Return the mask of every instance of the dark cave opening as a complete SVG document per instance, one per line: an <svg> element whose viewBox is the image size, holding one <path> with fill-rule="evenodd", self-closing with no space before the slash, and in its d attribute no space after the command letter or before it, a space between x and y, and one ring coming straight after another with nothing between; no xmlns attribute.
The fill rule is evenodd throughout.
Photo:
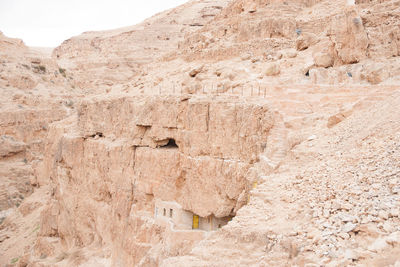
<svg viewBox="0 0 400 267"><path fill-rule="evenodd" d="M168 143L165 145L159 147L164 148L168 148L177 149L178 147L178 145L177 145L175 140L171 138L169 140L168 138Z"/></svg>

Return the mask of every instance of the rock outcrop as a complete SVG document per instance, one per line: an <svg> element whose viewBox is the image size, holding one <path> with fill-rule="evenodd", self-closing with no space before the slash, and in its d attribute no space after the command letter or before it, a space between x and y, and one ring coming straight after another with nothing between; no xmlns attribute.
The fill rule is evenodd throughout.
<svg viewBox="0 0 400 267"><path fill-rule="evenodd" d="M398 265L400 248L399 231L399 130L400 38L400 4L399 0L339 1L315 0L223 0L197 1L158 14L138 25L109 31L89 32L70 38L52 51L26 47L21 40L0 36L0 219L0 262L22 266L307 266Z"/></svg>
<svg viewBox="0 0 400 267"><path fill-rule="evenodd" d="M203 217L213 216L218 217L234 216L239 208L245 203L250 182L247 178L249 169L256 161L268 141L269 132L274 125L274 115L267 106L259 103L248 103L224 98L211 101L207 98L124 98L84 102L78 109L78 123L67 130L60 124L49 131L53 139L43 164L49 167L47 175L52 183L54 199L44 214L40 236L59 236L68 247L74 247L78 238L80 247L99 246L103 243L110 244L110 252L113 256L113 264L138 265L140 261L147 262L145 254L139 255L129 253L140 247L143 254L166 239L155 223L149 225L147 237L138 241L142 232L131 228L145 219L148 223L154 220L155 200L179 202L183 209ZM173 252L159 251L157 257L150 260L157 262ZM176 254L189 249L183 244ZM174 140L175 146L169 147L166 140ZM110 216L116 219L111 223L106 219Z"/></svg>
<svg viewBox="0 0 400 267"><path fill-rule="evenodd" d="M51 123L64 119L73 111L72 93L67 91L72 89L69 77L62 75L56 62L40 49L35 49L25 46L21 40L9 38L0 34L0 85L1 89L0 108L0 222L4 222L0 227L0 241L3 253L0 261L5 263L10 261L10 256L32 248L35 242L35 235L30 232L38 225L40 216L39 210L44 208L47 190L37 189L42 195L38 197L38 193L34 192L37 185L35 174L40 170L36 168L42 160L48 130Z"/></svg>
<svg viewBox="0 0 400 267"><path fill-rule="evenodd" d="M164 260L161 266L241 266L245 265L266 266L275 266L317 264L325 264L329 266L350 265L369 265L378 266L386 264L395 265L399 263L398 251L400 243L398 226L399 222L399 159L399 134L391 130L399 127L399 112L397 106L400 101L399 93L367 109L373 112L366 115L365 110L354 113L343 123L318 136L310 136L307 141L299 144L283 162L277 172L261 177L258 186L251 191L249 204L238 211L236 217L225 227L198 245L187 255Z"/></svg>

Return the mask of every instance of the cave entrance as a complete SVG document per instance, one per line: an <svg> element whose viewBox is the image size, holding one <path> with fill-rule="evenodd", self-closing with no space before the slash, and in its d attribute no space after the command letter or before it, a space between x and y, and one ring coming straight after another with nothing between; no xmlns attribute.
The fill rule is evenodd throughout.
<svg viewBox="0 0 400 267"><path fill-rule="evenodd" d="M157 220L168 220L173 223L174 230L195 230L210 231L214 231L219 229L228 223L234 216L217 217L213 214L203 217L190 211L183 209L181 205L180 205L174 201L164 201L157 199L155 205L154 218ZM159 215L157 212L161 211Z"/></svg>
<svg viewBox="0 0 400 267"><path fill-rule="evenodd" d="M234 216L218 217L213 216L215 215L210 215L206 217L202 217L195 215L194 214L193 219L193 226L194 224L195 218L194 216L197 216L197 227L196 229L207 231L212 231L220 229L220 228L228 223L233 217Z"/></svg>
<svg viewBox="0 0 400 267"><path fill-rule="evenodd" d="M175 139L170 138L170 140L169 138L167 144L160 146L160 148L161 148L177 149L178 148L178 144L177 146Z"/></svg>

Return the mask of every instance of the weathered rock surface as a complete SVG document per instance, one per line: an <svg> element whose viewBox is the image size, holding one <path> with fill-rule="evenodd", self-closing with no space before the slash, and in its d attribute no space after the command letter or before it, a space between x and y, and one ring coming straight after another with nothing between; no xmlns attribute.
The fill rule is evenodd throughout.
<svg viewBox="0 0 400 267"><path fill-rule="evenodd" d="M71 96L65 91L71 88L70 81L60 73L57 63L41 50L26 47L21 40L8 38L0 33L0 170L0 222L4 222L0 227L0 241L2 253L1 263L9 263L13 258L17 258L34 246L37 231L32 232L39 223L40 214L39 210L43 209L47 201L41 201L40 198L46 199L45 194L48 190L40 190L40 195L34 193L34 187L37 183L35 177L36 167L43 158L43 153L46 136L51 123L65 118L73 109L73 105L65 105L71 102ZM30 205L31 199L35 199Z"/></svg>
<svg viewBox="0 0 400 267"><path fill-rule="evenodd" d="M12 136L10 136L2 135L0 141L1 148L0 151L0 157L5 157L20 153L21 152L25 151L26 147L26 145L25 143L16 141Z"/></svg>
<svg viewBox="0 0 400 267"><path fill-rule="evenodd" d="M372 266L399 265L399 137L397 133L399 128L400 40L399 1L256 0L191 1L175 9L163 12L135 26L115 30L85 33L71 38L52 51L26 47L20 40L0 36L0 237L1 262L26 266L309 266ZM224 221L215 231L193 230L195 218L199 216L200 224ZM189 223L180 229L174 220L177 213L189 215ZM179 210L162 209L159 202Z"/></svg>
<svg viewBox="0 0 400 267"><path fill-rule="evenodd" d="M129 253L137 247L146 244L143 253L167 238L160 233L156 234L155 225L148 229L150 236L142 241L134 241L142 234L133 230L131 225L143 220L153 220L154 200L159 199L165 201L174 201L180 204L184 209L204 217L212 214L217 217L233 216L243 203L238 201L239 197L248 191L247 173L267 143L269 131L274 125L274 116L267 106L254 103L243 103L237 100L223 99L211 101L207 98L192 98L188 99L151 97L147 98L126 98L84 102L78 109L78 125L72 125L70 130L62 129L61 123L49 131L55 143L50 144L54 150L45 152L47 156L43 164L50 167L47 174L55 190L54 200L43 215L42 227L40 232L42 236L60 236L62 242L73 248L77 239L81 240L80 246L99 245L100 240L111 245L111 253L114 253L113 262L117 264L116 258L123 265L139 264L145 255L133 255ZM177 147L165 146L167 139L174 139ZM172 253L159 251L156 261ZM103 220L111 215L116 218L112 225ZM98 112L101 106L104 112Z"/></svg>
<svg viewBox="0 0 400 267"><path fill-rule="evenodd" d="M370 265L395 264L398 259L399 218L397 214L400 199L396 188L400 177L399 153L400 136L391 130L399 127L399 114L397 106L400 102L399 93L367 109L372 112L366 116L365 110L361 110L351 115L343 122L331 130L320 134L297 146L274 173L260 177L258 186L251 191L250 202L237 212L236 217L220 231L212 235L197 246L187 255L164 260L161 266L241 266L245 265L268 266L301 265L306 263L316 265L326 264L330 266L345 265Z"/></svg>

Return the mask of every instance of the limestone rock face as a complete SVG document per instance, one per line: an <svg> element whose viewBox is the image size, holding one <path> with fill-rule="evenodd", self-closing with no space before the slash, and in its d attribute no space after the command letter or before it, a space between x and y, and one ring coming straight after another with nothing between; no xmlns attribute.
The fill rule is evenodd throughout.
<svg viewBox="0 0 400 267"><path fill-rule="evenodd" d="M24 91L28 91L35 88L40 84L44 84L50 87L55 87L55 85L65 84L68 78L63 76L60 72L60 68L56 62L47 57L43 57L43 52L48 54L47 50L42 51L39 49L28 48L20 39L11 38L1 35L0 38L0 55L1 59L0 64L0 84L3 88L8 87L20 89Z"/></svg>
<svg viewBox="0 0 400 267"><path fill-rule="evenodd" d="M5 157L25 151L26 147L26 145L25 143L16 141L13 137L4 135L2 136L1 137L0 143L1 147L0 152L0 157Z"/></svg>
<svg viewBox="0 0 400 267"><path fill-rule="evenodd" d="M187 99L151 97L147 98L118 98L99 101L85 101L79 108L77 125L72 125L68 133L57 126L50 131L50 137L54 138L47 151L44 166L51 166L42 175L48 175L55 190L55 201L43 215L41 236L61 235L68 246L73 246L75 240L79 237L82 246L94 245L101 240L113 245L111 251L126 264L142 260L141 256L128 253L140 244L135 241L129 241L129 236L136 236L135 231L128 234L131 224L144 219L153 220L154 200L173 201L179 203L183 209L203 217L213 216L222 217L234 215L243 203L238 201L241 196L247 192L249 182L247 178L249 169L258 159L268 140L269 131L274 125L274 115L267 106L254 103L244 103L223 98L212 102L207 98L193 98ZM148 229L150 236L141 242L153 246L166 237ZM111 224L103 219L111 216L116 220ZM167 140L174 140L174 145L169 146ZM120 248L126 255L119 253ZM122 249L120 244L127 244ZM116 231L117 228L126 230Z"/></svg>
<svg viewBox="0 0 400 267"><path fill-rule="evenodd" d="M311 33L302 33L296 40L296 49L299 51L305 50L306 49L318 42L318 40L315 34Z"/></svg>
<svg viewBox="0 0 400 267"><path fill-rule="evenodd" d="M400 251L398 230L400 210L399 150L400 18L399 0L233 0L198 0L161 13L137 25L108 31L87 32L69 39L53 50L27 47L19 40L0 35L0 254L0 262L22 266L344 266L397 266Z"/></svg>
<svg viewBox="0 0 400 267"><path fill-rule="evenodd" d="M214 76L218 69L228 67L240 75L234 75L230 81L229 89L242 86L251 87L255 77L261 77L258 82L266 85L282 83L305 84L319 83L328 84L370 84L375 79L367 79L360 74L360 69L376 62L386 62L390 70L385 71L389 74L380 83L389 84L398 81L399 25L399 8L394 0L381 2L355 3L343 0L339 1L304 1L300 0L282 1L264 1L244 0L236 1L217 0L205 2L195 2L186 4L169 12L165 12L138 25L109 31L90 32L71 38L54 50L53 57L60 66L73 76L73 86L92 92L147 92L161 90L172 92L180 91L191 94L202 92L205 86L221 89L226 82L223 76ZM281 74L273 77L265 75L265 70L272 61L281 67ZM305 75L309 70L317 75L312 79L307 79ZM205 65L201 73L196 74L197 67ZM189 75L195 76L196 82L187 80ZM321 68L330 68L331 77ZM347 72L357 73L347 80ZM162 34L149 34L154 32L162 32ZM296 53L290 51L297 48Z"/></svg>
<svg viewBox="0 0 400 267"><path fill-rule="evenodd" d="M329 68L327 67L332 67L334 63L334 59L331 55L324 53L318 53L316 54L315 54L313 58L314 58L315 65L318 67Z"/></svg>
<svg viewBox="0 0 400 267"><path fill-rule="evenodd" d="M339 59L345 64L349 64L356 63L363 59L367 57L367 50L369 42L366 32L363 25L362 19L360 18L355 10L348 10L343 14L335 16L330 27L330 35L332 36L334 44L338 54Z"/></svg>
<svg viewBox="0 0 400 267"><path fill-rule="evenodd" d="M35 190L37 183L35 176L37 172L36 166L42 161L46 135L51 123L64 118L72 111L73 105L68 106L64 105L67 100L65 90L71 89L68 77L61 76L57 63L49 58L48 49L31 48L26 46L21 40L7 37L0 33L0 163L0 239L2 255L0 261L5 264L10 263L10 254L16 259L21 252L30 250L35 245L35 235L29 235L28 231L32 231L39 224L40 211L45 206L46 190L39 189L41 196L37 197Z"/></svg>
<svg viewBox="0 0 400 267"><path fill-rule="evenodd" d="M237 212L235 218L220 231L196 246L186 256L170 257L162 261L161 266L222 266L226 265L285 266L288 262L292 265L298 265L308 261L318 264L328 258L334 266L341 264L363 264L370 265L375 262L382 262L387 259L394 263L398 260L398 256L392 256L399 248L399 235L397 227L400 219L395 207L391 216L390 206L399 201L398 188L400 164L398 160L399 152L393 149L399 146L400 136L391 129L399 127L400 112L397 106L400 102L400 96L398 90L393 96L364 109L359 109L351 114L345 111L330 118L328 127L333 127L328 132L311 135L303 142L297 145L275 171L260 178L251 191L249 203ZM356 238L360 244L355 247L348 242ZM232 252L247 256L245 258L232 256ZM325 237L329 238L328 245L324 243ZM366 119L366 110L371 111ZM366 190L373 194L365 194ZM385 225L382 229L377 225Z"/></svg>
<svg viewBox="0 0 400 267"><path fill-rule="evenodd" d="M186 34L190 34L214 18L227 4L227 0L204 1L187 3L172 10L165 11L136 25L114 30L94 32L86 32L81 35L72 37L53 50L53 58L58 61L61 67L74 74L76 82L76 87L92 91L111 86L117 83L124 83L133 77L137 77L140 73L147 72L141 68L163 55L167 58L175 58L176 49L178 44Z"/></svg>

